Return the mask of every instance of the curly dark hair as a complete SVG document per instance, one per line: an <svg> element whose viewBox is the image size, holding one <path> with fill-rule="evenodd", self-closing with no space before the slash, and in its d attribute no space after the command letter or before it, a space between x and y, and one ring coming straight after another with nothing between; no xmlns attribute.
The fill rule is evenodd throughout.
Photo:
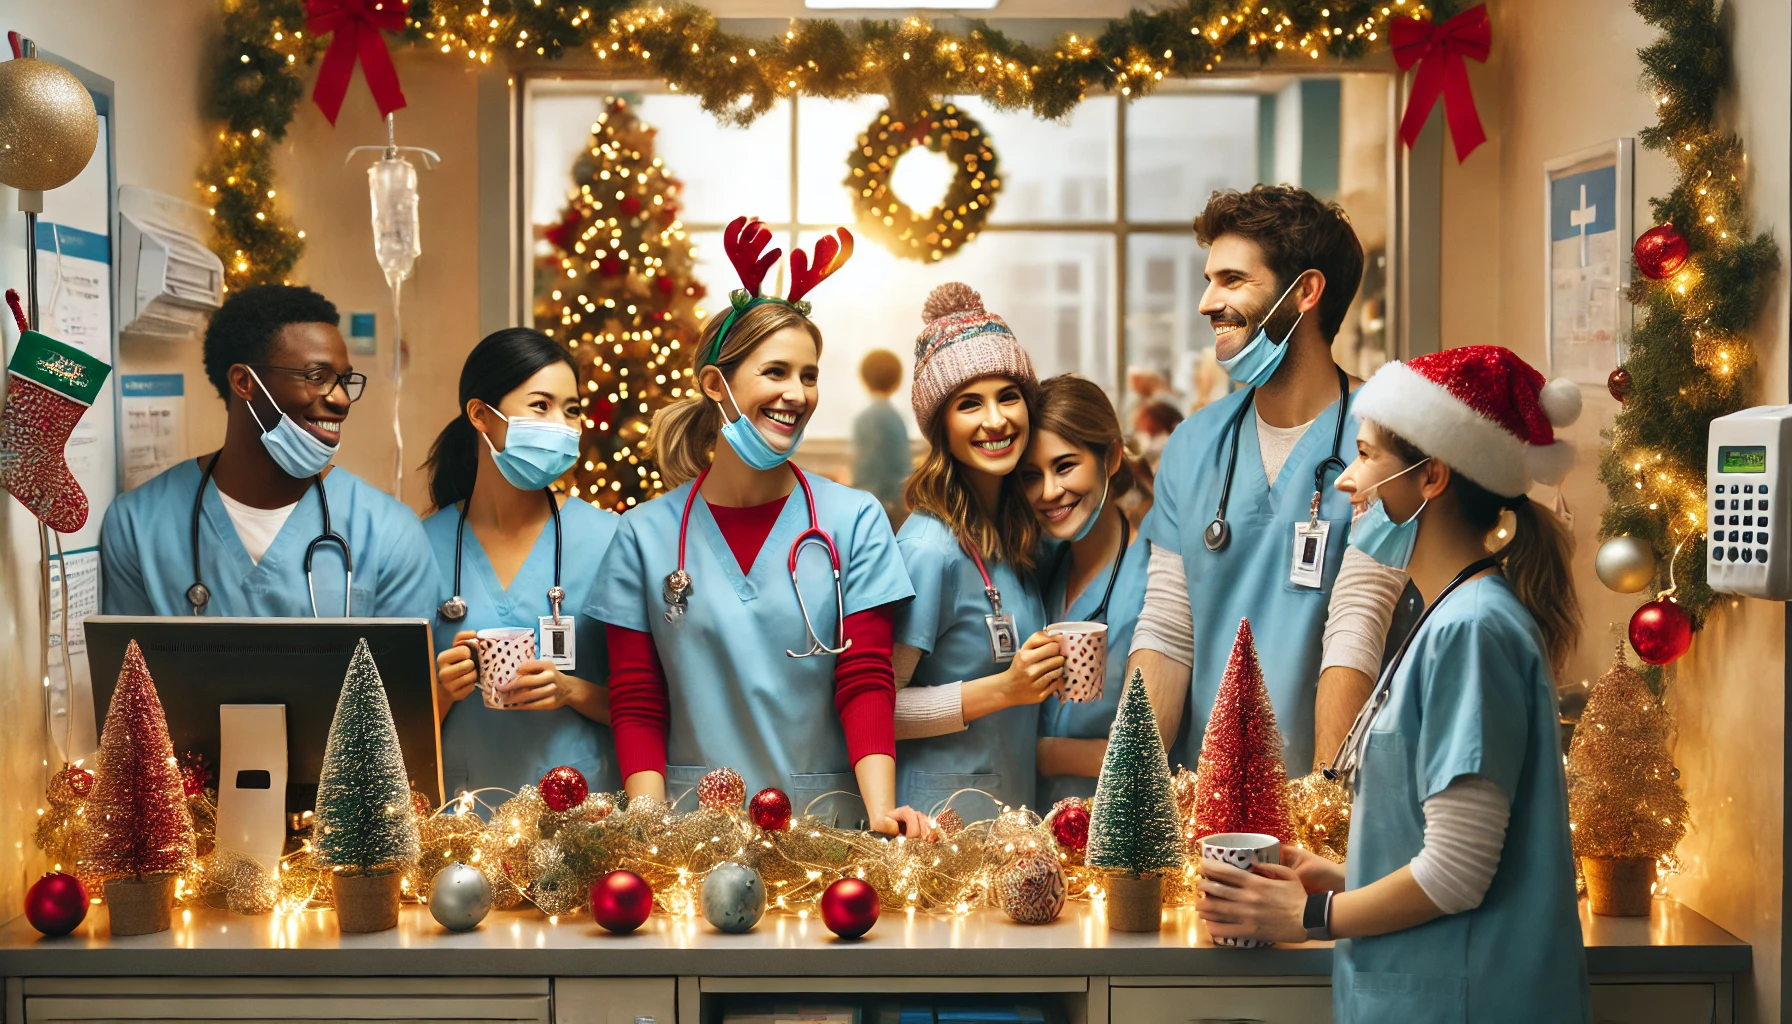
<svg viewBox="0 0 1792 1024"><path fill-rule="evenodd" d="M275 338L288 324L322 323L338 327L341 318L333 303L308 287L276 284L249 287L233 293L211 317L203 339L203 359L207 377L227 403L231 394L228 373L232 365L261 363Z"/></svg>
<svg viewBox="0 0 1792 1024"><path fill-rule="evenodd" d="M1299 186L1259 184L1244 192L1233 190L1214 191L1205 209L1194 219L1193 229L1201 245L1210 247L1215 239L1232 233L1256 243L1278 280L1278 292L1304 270L1316 270L1326 279L1319 309L1319 327L1328 342L1336 337L1360 284L1365 264L1364 252L1344 210L1337 203L1328 203Z"/></svg>

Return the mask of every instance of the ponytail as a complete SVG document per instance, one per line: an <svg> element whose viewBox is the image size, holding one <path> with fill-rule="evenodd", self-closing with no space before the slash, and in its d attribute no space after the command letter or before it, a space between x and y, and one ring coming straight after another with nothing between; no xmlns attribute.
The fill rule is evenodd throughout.
<svg viewBox="0 0 1792 1024"><path fill-rule="evenodd" d="M546 335L526 327L503 328L483 338L468 355L459 379L459 407L456 417L445 426L433 443L423 466L429 473L432 506L439 511L472 497L479 464L478 449L482 440L467 415L467 406L474 398L493 408L545 367L561 362L571 368L576 382L580 370L566 350Z"/></svg>
<svg viewBox="0 0 1792 1024"><path fill-rule="evenodd" d="M696 477L710 464L722 422L721 409L693 386L692 395L665 406L655 412L643 447L644 453L654 460L666 487L670 489Z"/></svg>
<svg viewBox="0 0 1792 1024"><path fill-rule="evenodd" d="M1504 572L1516 596L1532 616L1541 631L1552 668L1559 676L1579 636L1581 616L1570 568L1572 541L1568 532L1555 516L1527 497L1522 496L1504 503L1515 513L1516 526L1512 540L1503 548Z"/></svg>
<svg viewBox="0 0 1792 1024"><path fill-rule="evenodd" d="M474 488L477 466L478 431L473 427L462 407L462 411L444 427L431 446L425 464L428 471L432 507L436 509L448 508L471 496Z"/></svg>

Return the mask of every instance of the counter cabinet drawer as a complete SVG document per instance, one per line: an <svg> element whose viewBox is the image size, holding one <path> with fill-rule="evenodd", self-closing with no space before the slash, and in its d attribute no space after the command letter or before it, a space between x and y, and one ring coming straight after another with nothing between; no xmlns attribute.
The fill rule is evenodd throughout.
<svg viewBox="0 0 1792 1024"><path fill-rule="evenodd" d="M381 1022L428 1021L434 1024L551 1024L548 979L400 978L35 978L24 981L24 1024L172 1024L308 1024L312 1022Z"/></svg>
<svg viewBox="0 0 1792 1024"><path fill-rule="evenodd" d="M1110 1020L1115 1024L1295 1024L1329 1024L1332 1020L1332 989L1325 985L1258 986L1200 986L1149 988L1114 987L1110 991Z"/></svg>
<svg viewBox="0 0 1792 1024"><path fill-rule="evenodd" d="M1593 1024L1730 1024L1730 1014L1726 1012L1720 1016L1717 986L1709 983L1675 983L1659 984L1640 983L1636 984L1595 984L1590 987Z"/></svg>

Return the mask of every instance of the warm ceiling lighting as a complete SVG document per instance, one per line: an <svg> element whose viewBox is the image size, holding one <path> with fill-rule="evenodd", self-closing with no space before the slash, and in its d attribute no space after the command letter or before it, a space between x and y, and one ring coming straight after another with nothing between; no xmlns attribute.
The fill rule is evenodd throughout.
<svg viewBox="0 0 1792 1024"><path fill-rule="evenodd" d="M833 10L989 10L997 7L1000 0L805 0L806 9Z"/></svg>

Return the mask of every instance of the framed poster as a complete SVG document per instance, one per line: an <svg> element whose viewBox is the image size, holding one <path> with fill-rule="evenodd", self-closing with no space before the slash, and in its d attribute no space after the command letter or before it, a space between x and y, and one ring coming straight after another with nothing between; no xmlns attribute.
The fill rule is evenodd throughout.
<svg viewBox="0 0 1792 1024"><path fill-rule="evenodd" d="M1566 377L1580 384L1602 385L1623 359L1623 340L1631 325L1632 307L1625 297L1631 269L1634 139L1622 138L1545 163L1545 332L1551 377Z"/></svg>

